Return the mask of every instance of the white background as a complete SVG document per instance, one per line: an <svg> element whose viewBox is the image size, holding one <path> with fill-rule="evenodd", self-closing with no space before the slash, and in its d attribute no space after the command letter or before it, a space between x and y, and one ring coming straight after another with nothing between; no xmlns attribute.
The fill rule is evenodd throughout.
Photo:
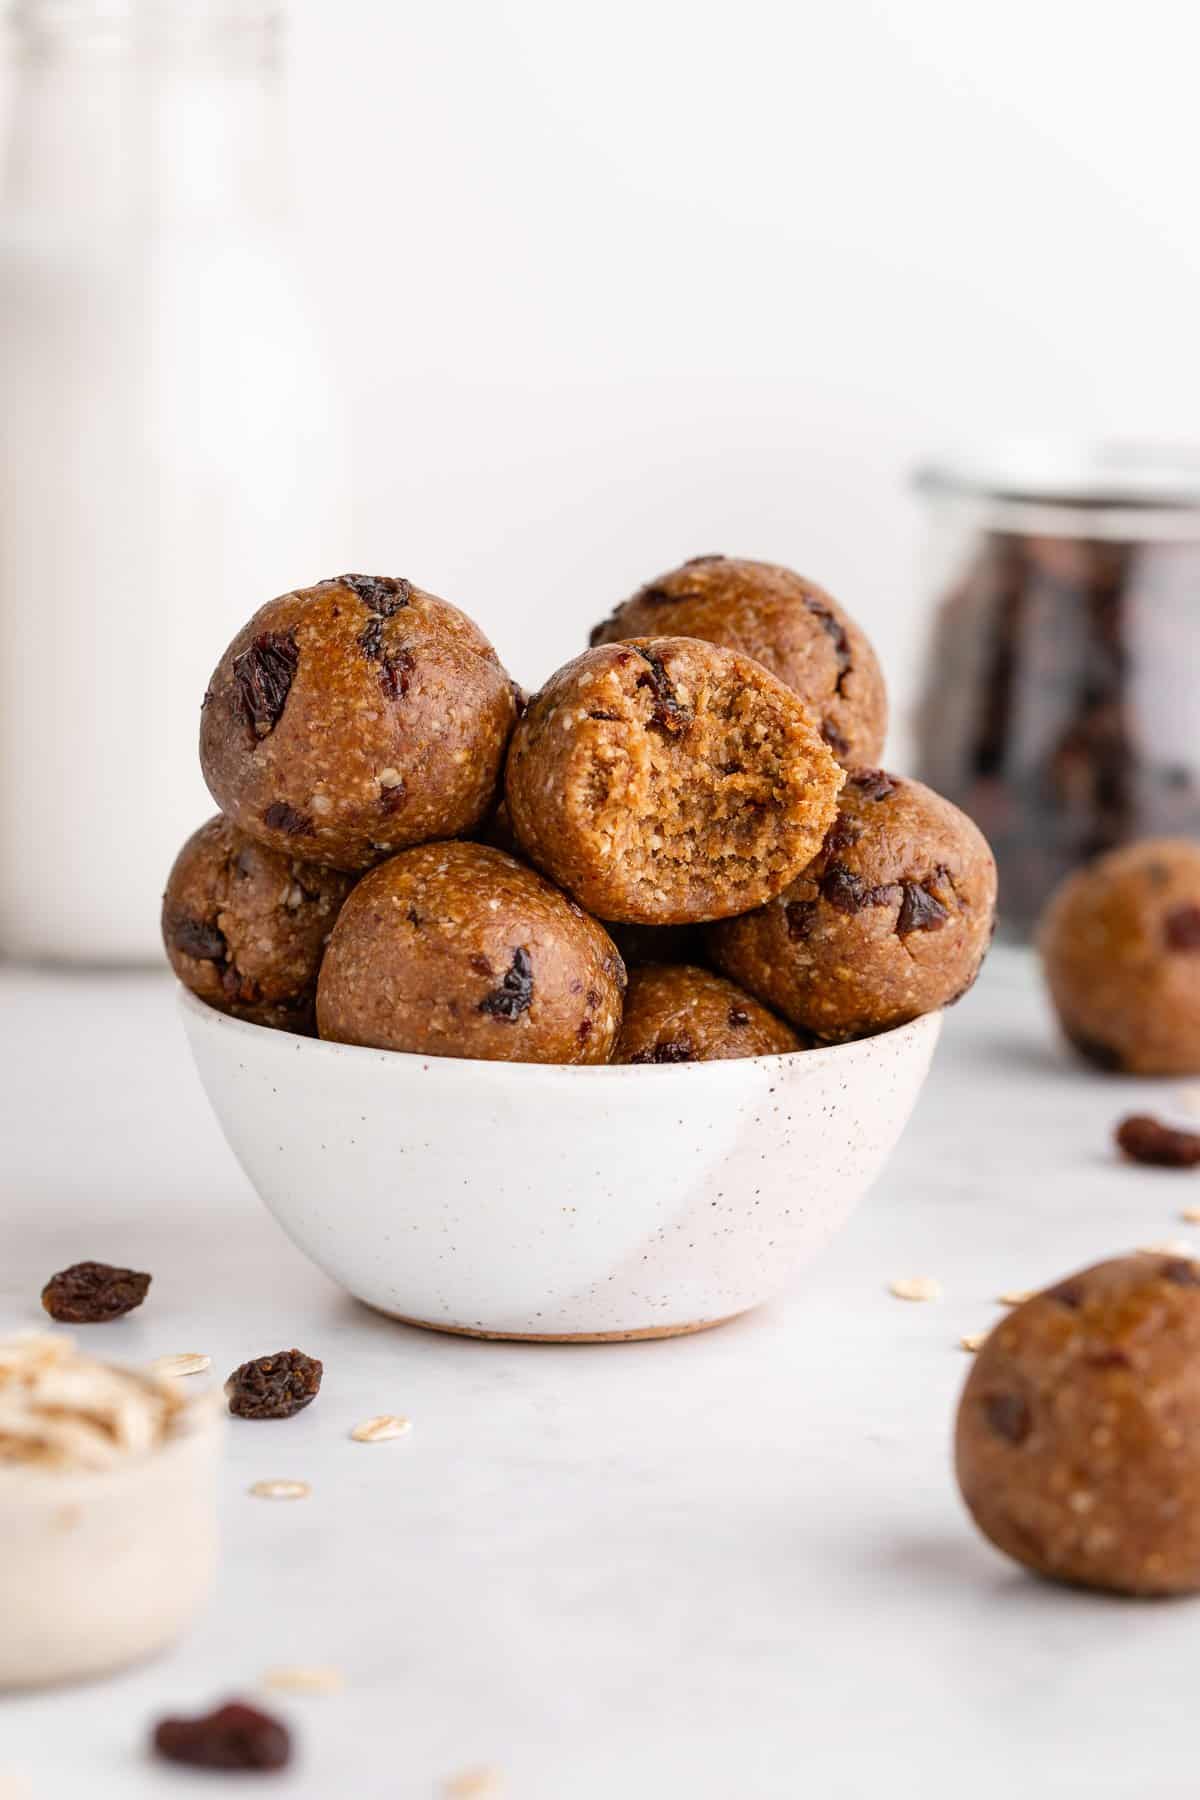
<svg viewBox="0 0 1200 1800"><path fill-rule="evenodd" d="M425 5L301 0L292 16L292 167L324 309L337 328L352 406L358 566L401 567L479 615L518 677L534 684L579 644L581 629L639 581L687 554L715 550L790 560L834 590L874 632L903 709L919 654L918 513L905 488L906 471L933 446L1015 432L1183 437L1198 430L1200 271L1196 12L1181 0L1120 7L1105 0L839 0L609 1L602 7L543 0Z"/></svg>

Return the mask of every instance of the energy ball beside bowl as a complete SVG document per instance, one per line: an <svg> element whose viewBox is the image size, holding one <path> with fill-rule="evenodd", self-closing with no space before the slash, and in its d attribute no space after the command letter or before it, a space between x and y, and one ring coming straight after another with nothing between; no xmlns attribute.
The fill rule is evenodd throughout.
<svg viewBox="0 0 1200 1800"><path fill-rule="evenodd" d="M202 710L200 750L204 775L217 804L243 830L278 851L349 870L363 870L403 847L474 831L494 805L505 750L517 712L516 693L488 640L459 609L401 579L350 574L281 596L266 604L234 639L216 667Z"/></svg>
<svg viewBox="0 0 1200 1800"><path fill-rule="evenodd" d="M531 701L514 734L506 772L507 802L513 830L528 858L598 917L626 923L667 925L721 918L759 905L786 886L816 852L834 815L843 775L796 695L749 657L689 638L664 638L596 647L563 667Z"/></svg>
<svg viewBox="0 0 1200 1800"><path fill-rule="evenodd" d="M317 1014L321 1038L425 1055L501 1061L582 1064L607 1062L619 1031L626 971L604 929L543 878L500 850L472 843L443 842L404 851L361 879L343 910L325 953L318 987Z"/></svg>
<svg viewBox="0 0 1200 1800"><path fill-rule="evenodd" d="M623 1025L612 1061L623 1064L669 1064L720 1060L795 1052L805 1047L794 1031L734 984L706 970L684 965L649 965L632 968L625 998Z"/></svg>
<svg viewBox="0 0 1200 1800"><path fill-rule="evenodd" d="M960 1489L977 1526L1001 1551L1043 1576L1131 1595L1172 1595L1200 1590L1200 1265L1186 1258L1143 1253L1095 1265L1030 1299L994 1328L975 1358L957 1413L956 1464Z"/></svg>
<svg viewBox="0 0 1200 1800"><path fill-rule="evenodd" d="M803 699L837 758L846 763L874 763L882 756L887 726L887 699L881 668L868 638L844 610L826 591L784 566L722 556L699 556L645 585L591 633L592 644L663 635L697 638L736 650L759 661Z"/></svg>
<svg viewBox="0 0 1200 1800"><path fill-rule="evenodd" d="M162 935L168 958L178 979L207 1004L238 1018L264 1026L300 1033L313 1031L316 985L324 945L356 877L264 847L219 815L202 826L184 844L170 872L162 907Z"/></svg>
<svg viewBox="0 0 1200 1800"><path fill-rule="evenodd" d="M1160 839L1141 842L1112 852L1070 876L1049 899L1039 927L1038 940L1046 982L1065 1036L1082 1055L1099 1067L1147 1075L1200 1073L1200 845L1184 840Z"/></svg>
<svg viewBox="0 0 1200 1800"><path fill-rule="evenodd" d="M975 980L992 937L996 895L996 869L987 841L968 817L922 784L872 769L851 770L840 797L838 815L815 859L784 892L758 911L714 925L707 936L713 965L799 1028L826 1042L840 1042L888 1029L957 1000Z"/></svg>

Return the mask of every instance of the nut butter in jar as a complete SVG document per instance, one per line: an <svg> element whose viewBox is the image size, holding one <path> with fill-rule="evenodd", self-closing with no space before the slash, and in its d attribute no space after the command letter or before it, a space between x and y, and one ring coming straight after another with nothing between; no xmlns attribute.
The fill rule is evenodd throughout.
<svg viewBox="0 0 1200 1800"><path fill-rule="evenodd" d="M917 723L919 776L973 816L993 844L1000 872L1000 916L1008 937L1027 937L1049 892L1075 867L1120 844L1150 835L1200 837L1200 449L1065 451L1036 446L983 458L950 458L926 467L917 479L930 511L934 613Z"/></svg>

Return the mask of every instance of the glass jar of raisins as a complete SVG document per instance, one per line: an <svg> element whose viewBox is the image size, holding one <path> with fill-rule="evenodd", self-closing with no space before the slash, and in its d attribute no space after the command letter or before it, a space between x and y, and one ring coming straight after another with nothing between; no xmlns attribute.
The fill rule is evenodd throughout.
<svg viewBox="0 0 1200 1800"><path fill-rule="evenodd" d="M1027 937L1048 894L1072 868L1118 845L1153 834L1200 838L1200 452L1109 449L1067 454L1042 447L983 460L949 460L925 468L917 479L932 516L935 610L917 721L918 773L975 818L991 841L1000 867L1000 920L1008 937Z"/></svg>

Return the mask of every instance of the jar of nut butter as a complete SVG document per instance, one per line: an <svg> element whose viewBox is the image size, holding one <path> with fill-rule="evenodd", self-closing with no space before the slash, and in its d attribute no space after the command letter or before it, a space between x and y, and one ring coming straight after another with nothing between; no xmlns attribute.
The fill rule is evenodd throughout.
<svg viewBox="0 0 1200 1800"><path fill-rule="evenodd" d="M1000 872L1000 916L1008 937L1027 936L1049 892L1076 866L1118 845L1153 834L1200 838L1200 451L1115 447L1070 452L1042 445L982 458L949 458L923 468L917 479L930 511L934 614L917 719L917 748L920 777L970 813L992 841Z"/></svg>

